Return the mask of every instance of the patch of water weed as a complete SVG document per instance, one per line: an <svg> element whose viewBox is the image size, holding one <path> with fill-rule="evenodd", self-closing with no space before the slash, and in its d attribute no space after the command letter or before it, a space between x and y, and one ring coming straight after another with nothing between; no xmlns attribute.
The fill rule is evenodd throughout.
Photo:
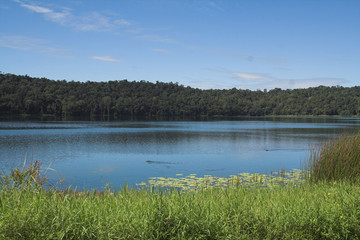
<svg viewBox="0 0 360 240"><path fill-rule="evenodd" d="M173 188L187 191L188 190L192 191L200 189L206 189L222 187L223 188L235 188L241 186L257 186L271 188L281 186L295 186L304 183L306 177L309 173L305 170L292 169L289 173L283 169L277 172L272 172L270 175L254 173L255 174L247 173L240 173L237 175L231 175L228 177L217 177L209 175L205 175L202 177L196 177L196 174L191 174L184 177L167 178L161 177L151 177L148 182L143 182L136 185L143 187L148 186L166 188ZM182 174L175 174L178 176Z"/></svg>

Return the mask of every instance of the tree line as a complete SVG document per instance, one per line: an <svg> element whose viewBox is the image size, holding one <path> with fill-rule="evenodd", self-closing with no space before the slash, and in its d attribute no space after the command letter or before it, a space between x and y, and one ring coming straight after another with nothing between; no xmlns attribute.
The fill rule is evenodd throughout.
<svg viewBox="0 0 360 240"><path fill-rule="evenodd" d="M60 80L56 81L43 78L34 78L26 75L0 74L0 114L47 114L65 118L73 116L89 117L93 116L122 117L143 117L147 118L172 117L229 116L256 116L279 115L327 115L360 116L360 87L344 87L338 86L328 87L322 86L303 89L284 90L277 88L272 90L256 91L238 89L220 90L213 89L209 90L203 90L184 86L177 83L169 83L159 82L153 83L145 81L129 81L125 80L102 82L80 82Z"/></svg>

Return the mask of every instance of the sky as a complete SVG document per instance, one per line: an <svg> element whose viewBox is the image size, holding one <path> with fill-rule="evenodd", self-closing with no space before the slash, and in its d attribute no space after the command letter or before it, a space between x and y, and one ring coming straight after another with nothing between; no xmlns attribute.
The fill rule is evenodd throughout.
<svg viewBox="0 0 360 240"><path fill-rule="evenodd" d="M320 85L331 86L360 86L360 0L354 0L102 0L0 0L0 72L7 73L43 77L55 80L96 81L122 80L126 79L130 81L171 82L202 89L228 89L232 88L258 90L279 88L288 89L315 87Z"/></svg>

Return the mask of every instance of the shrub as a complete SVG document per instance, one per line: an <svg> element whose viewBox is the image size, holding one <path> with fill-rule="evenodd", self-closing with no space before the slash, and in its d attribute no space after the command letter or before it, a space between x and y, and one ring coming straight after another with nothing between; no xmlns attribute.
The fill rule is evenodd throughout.
<svg viewBox="0 0 360 240"><path fill-rule="evenodd" d="M48 180L45 175L49 169L57 173L57 171L49 167L45 168L46 169L41 168L42 164L41 162L32 160L28 166L26 165L27 159L25 156L25 160L21 162L21 167L16 168L11 170L10 174L1 174L0 181L0 187L5 188L3 187L10 188L16 188L20 190L27 190L33 188L38 188L42 187L46 184ZM63 180L62 178L60 184Z"/></svg>

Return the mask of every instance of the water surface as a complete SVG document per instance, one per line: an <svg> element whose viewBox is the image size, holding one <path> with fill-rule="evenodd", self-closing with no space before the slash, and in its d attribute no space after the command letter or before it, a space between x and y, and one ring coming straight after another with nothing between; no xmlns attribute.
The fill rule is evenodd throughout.
<svg viewBox="0 0 360 240"><path fill-rule="evenodd" d="M12 168L17 167L27 154L27 161L38 160L48 166L53 160L52 167L57 170L66 181L62 186L76 186L80 189L103 189L106 183L116 189L127 183L133 186L151 177L173 177L177 174L181 173L185 175L194 174L199 176L211 175L224 177L241 172L262 173L268 173L284 168L288 170L302 167L311 147L345 131L352 132L360 131L360 118L245 118L234 121L213 121L193 122L189 121L153 122L130 121L122 122L93 122L89 121L59 122L50 121L46 122L0 122L0 164L2 171L8 171ZM49 174L51 182L55 183L57 178L55 173Z"/></svg>

